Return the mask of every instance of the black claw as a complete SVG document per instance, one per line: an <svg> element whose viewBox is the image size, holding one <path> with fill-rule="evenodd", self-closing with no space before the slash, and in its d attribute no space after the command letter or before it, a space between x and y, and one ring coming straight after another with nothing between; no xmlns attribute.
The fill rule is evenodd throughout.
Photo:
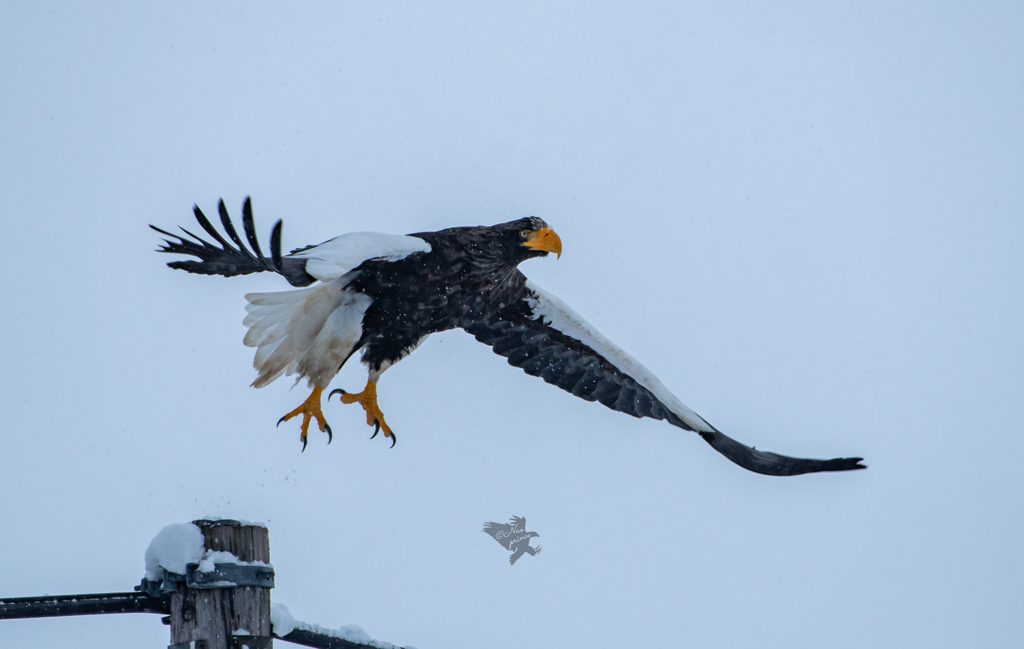
<svg viewBox="0 0 1024 649"><path fill-rule="evenodd" d="M333 439L333 434L331 428L329 424L325 424L325 430L329 437L328 444L330 444Z"/></svg>
<svg viewBox="0 0 1024 649"><path fill-rule="evenodd" d="M375 431L373 435L372 435L370 439L372 439L376 437L380 430L380 424L378 420L374 418Z"/></svg>
<svg viewBox="0 0 1024 649"><path fill-rule="evenodd" d="M308 439L306 437L302 437L301 441L302 441L303 446L302 447L302 451L303 453L306 449Z"/></svg>
<svg viewBox="0 0 1024 649"><path fill-rule="evenodd" d="M284 422L286 419L287 415L279 419L276 425L276 427L279 427L280 423Z"/></svg>
<svg viewBox="0 0 1024 649"><path fill-rule="evenodd" d="M394 448L395 445L397 441L397 437L392 430L391 435L392 439L392 443L390 448Z"/></svg>
<svg viewBox="0 0 1024 649"><path fill-rule="evenodd" d="M336 393L340 393L340 395L345 395L346 393L344 390L340 389L334 389L336 390L332 390L329 394L328 401L330 401L330 398Z"/></svg>

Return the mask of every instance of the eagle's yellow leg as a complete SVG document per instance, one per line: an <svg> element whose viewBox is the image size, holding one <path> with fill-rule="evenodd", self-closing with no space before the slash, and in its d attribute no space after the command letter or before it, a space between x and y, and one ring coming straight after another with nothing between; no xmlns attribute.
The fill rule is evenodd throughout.
<svg viewBox="0 0 1024 649"><path fill-rule="evenodd" d="M368 425L377 427L374 436L382 430L387 438L392 438L392 447L397 438L386 422L377 402L376 383L369 379L367 385L361 393L355 394L348 393L342 390L335 390L331 392L331 396L337 392L341 394L341 401L346 404L360 403L365 412Z"/></svg>
<svg viewBox="0 0 1024 649"><path fill-rule="evenodd" d="M303 420L301 426L301 434L300 438L303 444L303 452L307 443L307 433L311 419L315 418L321 432L327 432L329 436L328 444L332 439L333 435L331 429L322 413L321 406L321 399L323 388L319 387L315 387L309 397L298 407L284 416L278 421L278 425L283 422L288 421L299 415L303 415Z"/></svg>

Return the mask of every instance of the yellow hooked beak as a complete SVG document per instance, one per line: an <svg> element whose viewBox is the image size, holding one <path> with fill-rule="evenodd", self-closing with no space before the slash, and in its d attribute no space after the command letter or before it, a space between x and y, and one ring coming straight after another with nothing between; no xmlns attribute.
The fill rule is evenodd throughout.
<svg viewBox="0 0 1024 649"><path fill-rule="evenodd" d="M523 245L531 249L556 253L559 259L562 251L562 243L560 238L551 228L544 228L538 231L532 231L528 233Z"/></svg>

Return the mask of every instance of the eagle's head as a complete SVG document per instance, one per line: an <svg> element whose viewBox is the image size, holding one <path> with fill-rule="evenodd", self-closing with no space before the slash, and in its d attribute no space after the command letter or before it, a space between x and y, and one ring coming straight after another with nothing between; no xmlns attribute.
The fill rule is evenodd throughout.
<svg viewBox="0 0 1024 649"><path fill-rule="evenodd" d="M562 243L558 235L539 217L530 216L513 221L496 225L490 228L494 236L493 243L498 253L507 260L517 265L527 259L546 256L550 253L555 253L560 257L562 250Z"/></svg>

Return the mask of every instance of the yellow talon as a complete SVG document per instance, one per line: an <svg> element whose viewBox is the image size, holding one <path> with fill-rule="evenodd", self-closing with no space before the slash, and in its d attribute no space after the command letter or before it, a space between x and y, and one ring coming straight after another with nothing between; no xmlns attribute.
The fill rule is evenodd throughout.
<svg viewBox="0 0 1024 649"><path fill-rule="evenodd" d="M383 431L386 437L393 437L394 435L384 418L383 414L377 405L376 383L369 380L363 392L356 394L342 393L340 397L343 403L347 404L360 403L364 409L366 414L367 424L371 426L379 426L379 429Z"/></svg>
<svg viewBox="0 0 1024 649"><path fill-rule="evenodd" d="M307 435L309 424L312 418L316 418L318 426L321 432L327 432L329 436L328 444L332 439L332 432L322 413L321 406L321 399L323 388L319 387L315 387L309 397L298 407L281 418L277 423L286 422L302 413L303 419L300 429L301 433L300 438L303 444L303 450L305 450L307 439Z"/></svg>

